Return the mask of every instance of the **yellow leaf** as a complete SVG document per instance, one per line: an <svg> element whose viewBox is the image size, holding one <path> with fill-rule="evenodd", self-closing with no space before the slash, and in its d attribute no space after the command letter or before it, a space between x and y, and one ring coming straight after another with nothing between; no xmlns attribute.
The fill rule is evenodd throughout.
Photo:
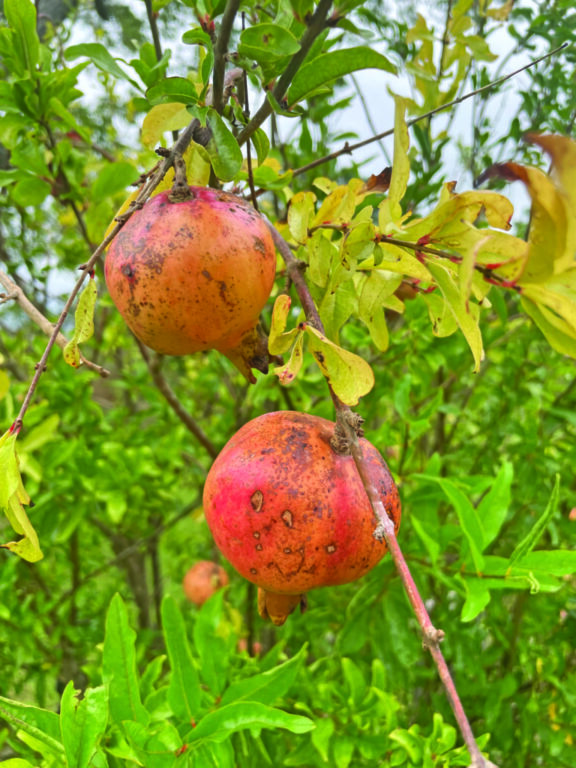
<svg viewBox="0 0 576 768"><path fill-rule="evenodd" d="M310 223L314 215L314 205L316 197L311 191L303 191L294 194L290 201L287 218L290 232L293 238L299 243L303 244L308 240Z"/></svg>
<svg viewBox="0 0 576 768"><path fill-rule="evenodd" d="M360 357L340 347L332 342L316 329L306 323L305 329L309 337L309 348L327 381L338 398L347 405L356 405L359 399L370 391L374 385L374 375L368 363Z"/></svg>
<svg viewBox="0 0 576 768"><path fill-rule="evenodd" d="M288 362L282 366L275 367L273 371L278 377L281 384L286 386L293 382L301 368L303 360L303 333L299 333L297 337Z"/></svg>
<svg viewBox="0 0 576 768"><path fill-rule="evenodd" d="M154 106L146 116L142 125L141 140L144 146L151 148L155 146L160 140L165 132L180 130L189 124L191 120L191 115L187 110L185 105L180 103L167 103Z"/></svg>
<svg viewBox="0 0 576 768"><path fill-rule="evenodd" d="M353 217L358 201L364 196L359 194L364 185L360 179L352 179L347 185L338 187L326 197L312 222L312 226L317 226L325 223L336 224L349 223Z"/></svg>
<svg viewBox="0 0 576 768"><path fill-rule="evenodd" d="M410 171L410 163L408 155L409 145L409 137L407 125L405 120L406 100L399 96L395 96L394 150L392 172L388 194L388 199L392 220L398 220L402 215L400 202L403 198L407 187Z"/></svg>
<svg viewBox="0 0 576 768"><path fill-rule="evenodd" d="M285 332L286 326L291 304L291 300L289 296L285 294L281 294L276 299L273 310L268 345L269 352L273 355L280 355L285 353L290 347L300 332L298 328Z"/></svg>
<svg viewBox="0 0 576 768"><path fill-rule="evenodd" d="M94 330L94 311L97 298L96 280L90 277L88 282L81 294L79 298L75 314L75 328L73 337L64 348L63 355L66 362L73 367L78 367L80 364L80 357L79 344L88 340L92 337Z"/></svg>
<svg viewBox="0 0 576 768"><path fill-rule="evenodd" d="M3 508L9 523L16 533L22 536L20 540L0 545L0 547L8 549L29 562L39 561L43 556L36 531L31 524L23 506L30 504L30 499L23 485L18 465L18 458L16 452L16 443L17 433L8 431L0 439L0 507Z"/></svg>

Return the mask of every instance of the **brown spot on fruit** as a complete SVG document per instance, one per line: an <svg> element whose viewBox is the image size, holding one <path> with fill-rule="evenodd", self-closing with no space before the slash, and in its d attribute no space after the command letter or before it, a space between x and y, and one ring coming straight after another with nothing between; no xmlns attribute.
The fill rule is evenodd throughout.
<svg viewBox="0 0 576 768"><path fill-rule="evenodd" d="M258 551L262 551L263 549L263 545L260 543L258 543L255 547L256 550Z"/></svg>
<svg viewBox="0 0 576 768"><path fill-rule="evenodd" d="M332 544L325 546L326 553L330 554L334 553L337 549L336 545Z"/></svg>
<svg viewBox="0 0 576 768"><path fill-rule="evenodd" d="M252 494L250 501L252 507L256 512L260 512L263 506L264 496L262 491L258 490Z"/></svg>
<svg viewBox="0 0 576 768"><path fill-rule="evenodd" d="M283 552L286 554L292 554L292 549L288 547L287 547L283 549Z"/></svg>
<svg viewBox="0 0 576 768"><path fill-rule="evenodd" d="M254 531L253 533L253 537L257 539L259 539L261 535L259 531Z"/></svg>
<svg viewBox="0 0 576 768"><path fill-rule="evenodd" d="M281 519L282 519L286 526L290 528L293 527L293 516L291 511L289 510L285 510L281 515Z"/></svg>
<svg viewBox="0 0 576 768"><path fill-rule="evenodd" d="M250 570L251 574L256 575L258 572L256 568L251 568Z"/></svg>

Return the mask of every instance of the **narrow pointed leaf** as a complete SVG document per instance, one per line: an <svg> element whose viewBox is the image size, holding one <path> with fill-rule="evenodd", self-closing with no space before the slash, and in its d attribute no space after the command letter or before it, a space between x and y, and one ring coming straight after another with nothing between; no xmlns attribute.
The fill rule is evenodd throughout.
<svg viewBox="0 0 576 768"><path fill-rule="evenodd" d="M527 535L518 545L514 550L510 558L510 563L514 565L518 561L526 557L533 549L539 541L550 521L555 515L558 508L560 485L560 476L556 474L555 484L546 508Z"/></svg>
<svg viewBox="0 0 576 768"><path fill-rule="evenodd" d="M223 181L231 181L241 169L243 160L242 153L236 139L220 115L215 110L209 109L207 117L208 124L212 132L212 138L206 148L216 175Z"/></svg>
<svg viewBox="0 0 576 768"><path fill-rule="evenodd" d="M197 718L200 705L200 684L198 674L193 661L182 616L173 598L166 596L162 603L162 624L171 670L171 674L168 695L168 701L175 715L189 722L193 719Z"/></svg>
<svg viewBox="0 0 576 768"><path fill-rule="evenodd" d="M402 214L400 203L406 191L410 172L410 163L408 154L409 146L409 138L405 115L407 101L401 97L395 96L395 103L394 150L392 171L388 196L391 216L396 221Z"/></svg>
<svg viewBox="0 0 576 768"><path fill-rule="evenodd" d="M74 690L74 685L71 680L66 687L62 696L60 711L60 720L62 740L66 754L67 768L89 768L105 730L108 718L108 694L105 687L89 688L84 691L82 699L77 698L79 691Z"/></svg>
<svg viewBox="0 0 576 768"><path fill-rule="evenodd" d="M142 705L136 666L135 644L136 634L129 624L126 607L120 595L116 593L111 602L107 615L102 667L103 682L109 687L110 703L110 714L113 722L117 723L127 720L133 720L146 725L148 721L148 713Z"/></svg>
<svg viewBox="0 0 576 768"><path fill-rule="evenodd" d="M229 704L206 715L198 724L196 728L187 735L186 740L190 742L200 739L212 740L218 742L227 739L232 733L249 728L283 728L297 734L308 732L314 728L314 722L306 717L291 714L255 701L244 701Z"/></svg>
<svg viewBox="0 0 576 768"><path fill-rule="evenodd" d="M80 364L80 355L79 344L88 340L92 337L94 330L94 313L97 295L96 279L90 278L79 298L75 314L75 328L73 337L65 347L63 351L63 355L66 362L73 367L78 367Z"/></svg>
<svg viewBox="0 0 576 768"><path fill-rule="evenodd" d="M325 53L301 67L294 78L288 93L288 101L291 106L301 100L318 88L346 75L359 70L373 68L395 73L396 69L386 57L371 48L363 47L356 47Z"/></svg>

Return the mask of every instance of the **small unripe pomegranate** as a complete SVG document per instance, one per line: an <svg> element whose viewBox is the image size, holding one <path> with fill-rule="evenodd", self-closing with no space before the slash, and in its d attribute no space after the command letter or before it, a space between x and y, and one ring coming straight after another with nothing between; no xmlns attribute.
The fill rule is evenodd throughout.
<svg viewBox="0 0 576 768"><path fill-rule="evenodd" d="M186 572L183 581L183 590L188 600L198 606L202 605L219 589L229 584L228 575L222 566L210 561L199 561Z"/></svg>
<svg viewBox="0 0 576 768"><path fill-rule="evenodd" d="M169 191L162 192L149 200L140 211L134 213L113 241L106 256L105 271L107 285L114 303L137 338L150 348L162 354L184 355L215 348L227 355L250 378L250 366L260 367L250 359L264 353L257 345L255 331L260 313L270 294L275 275L276 257L272 238L265 222L251 206L235 195L209 188L189 187L190 199L179 200ZM237 360L238 355L245 361L244 370Z"/></svg>
<svg viewBox="0 0 576 768"><path fill-rule="evenodd" d="M322 418L290 411L267 413L244 425L224 447L209 471L204 490L204 511L217 546L238 572L259 587L258 601L260 614L280 625L297 605L305 606L305 593L317 587L343 584L360 578L377 564L387 551L386 544L373 536L377 522L352 456L337 453L332 446L335 424ZM400 504L398 492L384 459L366 439L360 439L361 445L374 482L386 508L398 529L400 519Z"/></svg>

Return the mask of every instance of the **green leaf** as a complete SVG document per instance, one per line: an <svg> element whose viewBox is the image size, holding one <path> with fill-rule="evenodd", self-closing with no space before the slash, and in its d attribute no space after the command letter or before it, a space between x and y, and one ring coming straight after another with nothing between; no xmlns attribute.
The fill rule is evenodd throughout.
<svg viewBox="0 0 576 768"><path fill-rule="evenodd" d="M258 675L232 683L223 694L221 702L222 706L235 702L248 700L252 702L256 701L265 704L271 704L277 699L285 695L292 685L306 657L308 644L304 644L298 654L284 663Z"/></svg>
<svg viewBox="0 0 576 768"><path fill-rule="evenodd" d="M123 69L118 64L116 59L111 55L106 47L99 43L84 43L71 46L64 51L64 58L69 61L81 57L88 57L96 67L102 71L120 80L125 80L140 91L142 90L137 82L131 79Z"/></svg>
<svg viewBox="0 0 576 768"><path fill-rule="evenodd" d="M70 680L62 695L60 713L60 720L62 740L64 746L68 768L88 768L96 751L101 738L104 733L108 718L108 693L106 687L90 688L85 690L82 699L77 698L79 691L74 690L74 684Z"/></svg>
<svg viewBox="0 0 576 768"><path fill-rule="evenodd" d="M299 42L289 30L279 25L271 23L265 23L251 26L242 31L238 48L239 54L255 61L264 63L295 54L300 48Z"/></svg>
<svg viewBox="0 0 576 768"><path fill-rule="evenodd" d="M30 504L30 499L24 488L20 474L16 446L17 433L8 431L0 439L0 506L4 511L10 524L16 533L24 537L16 542L10 542L0 545L0 548L8 549L29 562L36 562L43 557L37 534L30 522L23 506Z"/></svg>
<svg viewBox="0 0 576 768"><path fill-rule="evenodd" d="M50 752L62 758L64 757L64 750L60 740L60 724L58 715L53 712L5 698L0 696L0 717L30 736L46 747Z"/></svg>
<svg viewBox="0 0 576 768"><path fill-rule="evenodd" d="M539 541L550 521L555 515L557 511L559 499L560 481L560 477L557 473L555 480L555 484L546 508L527 535L517 546L514 550L510 558L510 563L512 564L528 555Z"/></svg>
<svg viewBox="0 0 576 768"><path fill-rule="evenodd" d="M149 88L146 92L146 96L149 102L153 105L161 104L168 102L172 103L195 104L198 100L198 94L194 83L186 78L180 77L170 77Z"/></svg>
<svg viewBox="0 0 576 768"><path fill-rule="evenodd" d="M39 56L39 41L36 29L36 9L34 3L29 0L4 0L3 10L9 25L15 32L14 45L14 51L23 68L31 73L35 70Z"/></svg>
<svg viewBox="0 0 576 768"><path fill-rule="evenodd" d="M222 618L224 591L219 590L203 605L197 616L193 632L195 648L200 657L199 667L202 678L215 696L221 695L226 684L230 659L229 649L225 640L222 636Z"/></svg>
<svg viewBox="0 0 576 768"><path fill-rule="evenodd" d="M309 348L322 372L335 393L344 404L351 405L356 405L360 397L365 395L374 387L374 375L369 364L362 358L340 347L332 342L316 329L307 323L305 329L309 337Z"/></svg>
<svg viewBox="0 0 576 768"><path fill-rule="evenodd" d="M212 133L212 138L206 147L216 176L223 181L231 181L242 168L243 156L237 141L219 114L214 109L209 109L207 115L207 121Z"/></svg>
<svg viewBox="0 0 576 768"><path fill-rule="evenodd" d="M382 270L371 270L362 284L358 306L358 316L368 327L373 342L379 350L384 351L388 348L389 336L384 310L384 301L394 293L402 281L402 276L396 273Z"/></svg>
<svg viewBox="0 0 576 768"><path fill-rule="evenodd" d="M127 720L133 720L144 725L148 723L149 717L141 701L136 664L135 646L136 634L129 625L126 607L120 595L116 594L113 598L107 613L102 665L102 676L104 683L108 685L110 698L110 714L113 722L118 723Z"/></svg>
<svg viewBox="0 0 576 768"><path fill-rule="evenodd" d="M80 356L79 344L88 340L92 337L94 330L94 312L97 296L97 291L95 279L90 277L88 282L81 294L79 298L75 314L75 328L73 337L64 348L63 352L64 360L73 367L78 367L81 361Z"/></svg>
<svg viewBox="0 0 576 768"><path fill-rule="evenodd" d="M295 76L288 92L288 102L291 106L305 98L318 88L331 82L336 79L357 71L370 68L383 70L392 73L396 73L396 69L385 56L370 48L364 47L355 47L325 53L301 67Z"/></svg>
<svg viewBox="0 0 576 768"><path fill-rule="evenodd" d="M26 178L17 182L11 192L11 197L16 204L22 207L37 207L44 201L51 191L51 185L47 182L39 178Z"/></svg>
<svg viewBox="0 0 576 768"><path fill-rule="evenodd" d="M495 540L505 520L511 500L511 487L514 477L514 469L512 463L504 462L489 493L482 499L477 509L477 513L482 522L484 533L484 549Z"/></svg>
<svg viewBox="0 0 576 768"><path fill-rule="evenodd" d="M138 179L140 174L137 168L130 163L124 162L117 162L112 164L107 165L101 170L92 186L91 193L94 201L99 202L124 190Z"/></svg>
<svg viewBox="0 0 576 768"><path fill-rule="evenodd" d="M415 475L420 479L438 484L456 511L460 524L469 544L476 572L482 572L484 567L484 560L482 553L484 546L484 535L482 523L477 511L463 492L449 479L427 475Z"/></svg>
<svg viewBox="0 0 576 768"><path fill-rule="evenodd" d="M333 749L334 760L337 768L346 768L350 765L355 748L354 739L344 733L340 733L334 738Z"/></svg>
<svg viewBox="0 0 576 768"><path fill-rule="evenodd" d="M290 309L291 303L290 297L286 294L280 294L275 301L272 314L271 325L268 342L268 348L271 355L281 355L288 351L301 331L297 327L287 332L285 330Z"/></svg>
<svg viewBox="0 0 576 768"><path fill-rule="evenodd" d="M467 578L463 580L467 593L465 602L462 608L461 619L464 622L469 622L476 618L490 602L491 596L490 592L486 584L486 580L479 578Z"/></svg>
<svg viewBox="0 0 576 768"><path fill-rule="evenodd" d="M329 756L330 742L335 730L335 723L330 717L325 717L317 720L315 724L315 728L312 732L311 737L312 742L322 758L323 762L327 763L329 760Z"/></svg>
<svg viewBox="0 0 576 768"><path fill-rule="evenodd" d="M250 139L257 153L257 162L259 166L265 161L269 153L270 147L270 141L266 132L259 127Z"/></svg>
<svg viewBox="0 0 576 768"><path fill-rule="evenodd" d="M576 550L555 550L551 551L539 550L528 553L514 562L516 567L535 571L540 571L558 577L562 577L572 575L576 573Z"/></svg>
<svg viewBox="0 0 576 768"><path fill-rule="evenodd" d="M478 321L478 317L473 315L472 308L477 305L468 304L460 292L454 278L447 268L439 264L428 261L427 266L440 289L445 300L468 343L475 361L474 371L477 372L484 357L483 343Z"/></svg>
<svg viewBox="0 0 576 768"><path fill-rule="evenodd" d="M208 714L197 724L196 728L187 735L185 740L189 743L200 739L218 741L225 741L232 733L249 728L283 728L293 733L299 734L308 732L315 727L313 721L306 717L290 714L278 709L270 707L256 701L243 701L230 704Z"/></svg>
<svg viewBox="0 0 576 768"><path fill-rule="evenodd" d="M163 631L170 664L171 672L168 694L168 701L173 711L176 716L189 722L198 717L201 691L199 677L191 654L183 618L173 598L167 595L163 600L161 609Z"/></svg>

